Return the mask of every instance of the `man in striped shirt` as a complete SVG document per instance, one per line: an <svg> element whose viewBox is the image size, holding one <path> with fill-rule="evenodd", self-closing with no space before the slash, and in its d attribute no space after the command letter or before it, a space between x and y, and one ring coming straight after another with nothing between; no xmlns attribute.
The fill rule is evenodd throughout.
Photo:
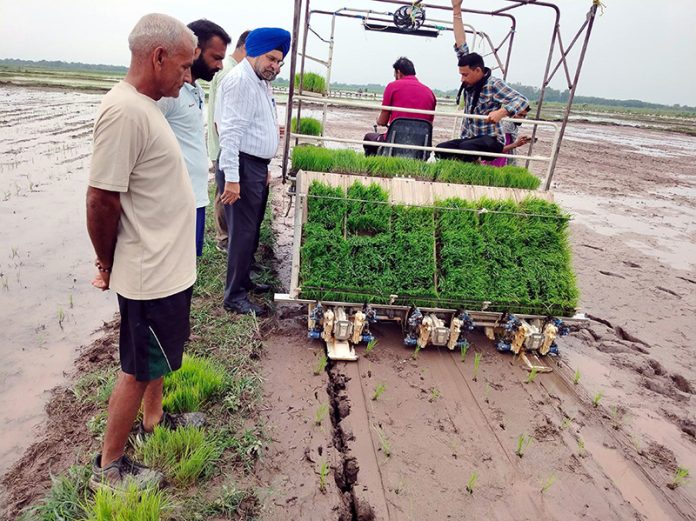
<svg viewBox="0 0 696 521"><path fill-rule="evenodd" d="M479 54L470 52L466 40L466 35L462 19L461 0L452 0L453 12L453 26L455 38L455 47L462 84L457 101L462 97L464 113L486 116L486 119L475 119L464 117L461 134L461 138L441 143L436 147L470 151L473 154L450 154L443 152L436 152L437 158L457 159L465 161L474 161L482 157L474 152L502 153L505 142L505 136L500 126L500 121L506 117L513 117L529 104L524 96L507 85L503 80L493 77L489 68L485 67L483 59Z"/></svg>
<svg viewBox="0 0 696 521"><path fill-rule="evenodd" d="M270 177L268 166L278 147L279 135L276 107L270 84L278 75L290 46L290 33L282 29L272 28L260 28L251 32L246 39L247 57L222 80L218 91L215 117L220 139L219 169L223 172L225 183L220 199L224 206L228 230L228 262L223 305L226 310L237 313L263 315L265 310L249 300L248 293L269 291L271 287L251 282L250 271L259 238L259 233L268 197Z"/></svg>

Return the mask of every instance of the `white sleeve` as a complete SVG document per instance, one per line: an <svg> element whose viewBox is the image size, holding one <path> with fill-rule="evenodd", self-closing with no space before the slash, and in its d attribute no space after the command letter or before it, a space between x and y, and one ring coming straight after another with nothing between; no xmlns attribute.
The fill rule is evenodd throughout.
<svg viewBox="0 0 696 521"><path fill-rule="evenodd" d="M243 76L229 73L223 80L219 88L216 110L216 121L218 129L221 152L219 162L219 168L224 172L225 182L239 182L239 153L241 141L253 118L256 106L253 86L246 82Z"/></svg>

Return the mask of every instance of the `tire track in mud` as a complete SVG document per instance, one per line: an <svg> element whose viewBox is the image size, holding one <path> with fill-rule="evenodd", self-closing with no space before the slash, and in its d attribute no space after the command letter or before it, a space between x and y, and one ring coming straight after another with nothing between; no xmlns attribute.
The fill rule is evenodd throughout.
<svg viewBox="0 0 696 521"><path fill-rule="evenodd" d="M541 385L523 383L528 373L512 358L498 353L481 337L476 339L477 351L485 353L477 382L471 381L472 352L463 364L458 353L427 347L414 362L394 331L379 331L380 347L368 357L361 356L357 363L336 363L333 369L344 384L342 399L334 407L345 410L347 400L350 404L350 414L338 418L346 443L343 453L355 459L359 469L351 494L356 499L370 505L376 519L437 519L456 518L465 508L474 518L497 519L557 519L561 517L599 519L639 519L643 512L650 519L676 519L681 509L665 508L664 501L636 500L634 496L623 494L617 483L622 478L608 472L591 451L580 457L576 453L577 436L560 425L572 408L593 412L580 397L567 398L573 391L566 382L564 389L555 389L541 380ZM524 458L515 456L515 444L518 433L534 435L534 441ZM583 435L601 440L602 425L596 426L591 414L582 425ZM479 472L479 484L472 496L463 489L472 472ZM391 456L385 456L377 428L384 431L391 444ZM551 477L558 478L553 492L540 492L542 480ZM372 399L373 386L387 381L385 394L377 400ZM638 473L636 478L650 495L652 483ZM562 377L553 374L537 376L555 382Z"/></svg>

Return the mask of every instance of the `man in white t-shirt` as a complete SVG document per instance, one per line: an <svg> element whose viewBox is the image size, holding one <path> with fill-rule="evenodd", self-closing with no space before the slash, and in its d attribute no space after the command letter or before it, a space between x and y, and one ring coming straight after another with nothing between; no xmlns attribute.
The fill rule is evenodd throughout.
<svg viewBox="0 0 696 521"><path fill-rule="evenodd" d="M90 485L94 489L104 488L119 489L134 481L140 488L160 484L161 474L135 463L124 454L126 442L142 403L144 431L150 431L158 424L171 425L174 420L162 411L162 376L181 367L184 344L190 333L189 317L192 286L196 280L195 237L195 202L191 184L179 144L155 102L162 97L178 95L193 62L198 39L184 24L167 15L149 14L140 19L129 36L131 63L126 77L104 96L95 122L93 153L87 193L87 227L96 255L97 276L92 285L102 290L113 289L117 294L121 317L119 350L121 370L110 399L102 452L95 457Z"/></svg>
<svg viewBox="0 0 696 521"><path fill-rule="evenodd" d="M196 255L201 257L203 248L205 224L205 209L209 202L208 189L208 156L204 124L204 101L205 95L197 80L211 81L216 73L221 69L227 46L232 41L222 27L206 19L201 19L188 24L188 28L198 37L197 57L191 68L191 75L186 80L177 97L163 97L157 103L172 129L180 145L187 167L196 200Z"/></svg>

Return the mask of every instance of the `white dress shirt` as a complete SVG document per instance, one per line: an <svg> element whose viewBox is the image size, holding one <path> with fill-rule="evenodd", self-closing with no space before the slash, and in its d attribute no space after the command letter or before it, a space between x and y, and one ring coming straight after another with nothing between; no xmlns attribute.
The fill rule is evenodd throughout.
<svg viewBox="0 0 696 521"><path fill-rule="evenodd" d="M239 182L239 152L270 160L276 153L279 142L279 132L275 102L269 82L261 79L257 76L248 60L244 59L240 64L224 77L219 87L215 112L215 120L219 133L221 150L218 167L224 172L226 182Z"/></svg>

